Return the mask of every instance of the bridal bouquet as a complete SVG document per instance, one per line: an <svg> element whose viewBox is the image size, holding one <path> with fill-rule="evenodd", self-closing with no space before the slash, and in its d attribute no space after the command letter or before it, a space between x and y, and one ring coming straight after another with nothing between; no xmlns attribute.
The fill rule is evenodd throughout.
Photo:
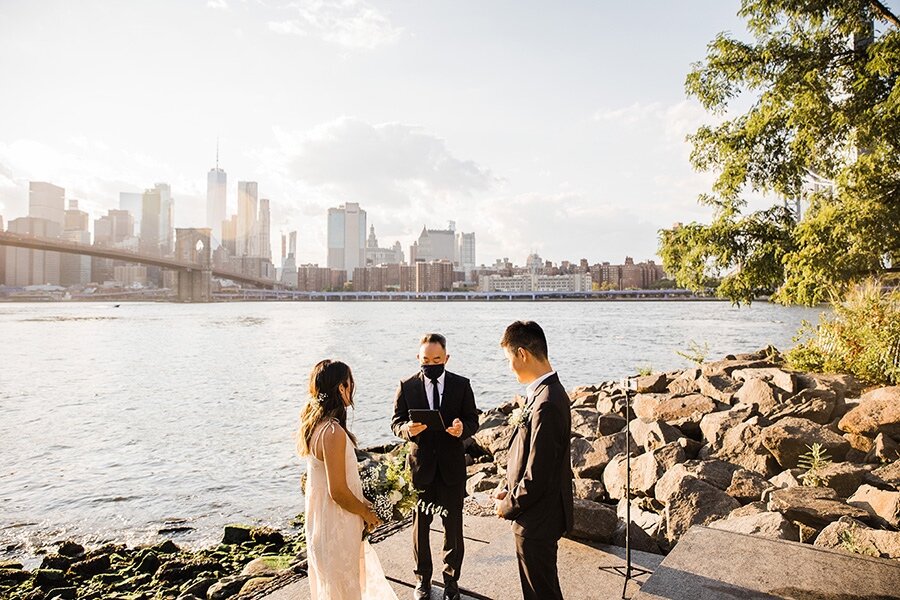
<svg viewBox="0 0 900 600"><path fill-rule="evenodd" d="M384 454L378 462L359 467L364 497L373 504L373 510L385 524L401 521L408 517L416 510L442 516L446 511L439 506L424 503L419 500L419 493L413 485L411 474L405 460L405 453L396 455Z"/></svg>

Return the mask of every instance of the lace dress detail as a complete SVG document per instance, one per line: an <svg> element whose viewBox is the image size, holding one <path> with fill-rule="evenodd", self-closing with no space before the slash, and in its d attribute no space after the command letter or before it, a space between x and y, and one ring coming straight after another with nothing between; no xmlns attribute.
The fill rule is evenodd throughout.
<svg viewBox="0 0 900 600"><path fill-rule="evenodd" d="M306 518L305 522L308 557L308 576L312 600L398 600L386 579L381 564L370 544L361 540L365 521L361 517L343 509L330 497L324 462L314 455L316 448L322 449L321 438L326 428L332 431L343 430L336 421L320 424L312 437L312 451L307 459ZM348 437L346 447L346 477L349 490L360 499L364 498L353 445Z"/></svg>

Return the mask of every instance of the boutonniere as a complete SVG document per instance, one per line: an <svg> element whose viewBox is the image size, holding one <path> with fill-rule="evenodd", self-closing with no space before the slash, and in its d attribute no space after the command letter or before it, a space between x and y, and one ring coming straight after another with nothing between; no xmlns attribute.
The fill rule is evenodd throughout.
<svg viewBox="0 0 900 600"><path fill-rule="evenodd" d="M525 427L530 421L532 413L532 405L529 404L524 407L515 408L511 413L508 419L508 424L517 427Z"/></svg>

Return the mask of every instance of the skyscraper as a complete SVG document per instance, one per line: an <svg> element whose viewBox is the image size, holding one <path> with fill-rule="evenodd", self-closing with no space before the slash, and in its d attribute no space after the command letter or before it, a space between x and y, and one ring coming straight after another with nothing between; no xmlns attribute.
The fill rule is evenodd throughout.
<svg viewBox="0 0 900 600"><path fill-rule="evenodd" d="M206 226L212 230L211 234L214 240L214 246L222 243L222 225L226 218L227 202L227 177L225 171L219 168L218 159L218 146L217 148L216 166L208 172L207 182Z"/></svg>
<svg viewBox="0 0 900 600"><path fill-rule="evenodd" d="M175 232L174 225L174 199L172 198L170 185L166 183L156 183L155 188L160 192L160 246L162 254L168 256L174 253Z"/></svg>
<svg viewBox="0 0 900 600"><path fill-rule="evenodd" d="M133 221L134 231L141 232L141 224L143 201L143 193L120 192L119 197L119 209L127 211L131 214Z"/></svg>
<svg viewBox="0 0 900 600"><path fill-rule="evenodd" d="M64 228L65 221L65 189L47 182L29 182L29 217L45 219L58 225L60 231Z"/></svg>
<svg viewBox="0 0 900 600"><path fill-rule="evenodd" d="M236 241L236 256L254 256L258 245L257 219L258 217L258 183L251 181L238 181L238 203Z"/></svg>
<svg viewBox="0 0 900 600"><path fill-rule="evenodd" d="M60 254L60 284L64 286L85 285L91 281L91 267L92 261L91 257L73 254ZM89 220L89 214L78 209L78 200L71 199L69 203L69 209L65 211L65 227L60 236L63 240L86 245L90 245Z"/></svg>
<svg viewBox="0 0 900 600"><path fill-rule="evenodd" d="M347 277L352 277L353 270L361 266L365 266L366 234L366 212L360 208L358 203L347 203L336 208L330 208L328 214L328 252L327 263L329 268L347 271Z"/></svg>
<svg viewBox="0 0 900 600"><path fill-rule="evenodd" d="M470 233L459 233L457 237L459 242L459 265L465 274L465 280L468 282L472 281L471 275L476 266L476 249L475 232Z"/></svg>
<svg viewBox="0 0 900 600"><path fill-rule="evenodd" d="M272 255L270 233L270 223L271 219L270 212L270 201L267 199L260 199L259 203L258 224L258 231L257 254L254 255L272 260Z"/></svg>
<svg viewBox="0 0 900 600"><path fill-rule="evenodd" d="M162 208L162 200L160 190L156 188L145 190L142 199L142 214L140 234L140 244L141 252L156 255L160 255L162 246L160 229L162 224L161 212Z"/></svg>

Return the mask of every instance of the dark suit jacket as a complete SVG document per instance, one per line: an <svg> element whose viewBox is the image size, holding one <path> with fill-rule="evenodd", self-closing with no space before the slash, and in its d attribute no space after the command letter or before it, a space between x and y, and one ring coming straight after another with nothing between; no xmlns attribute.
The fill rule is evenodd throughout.
<svg viewBox="0 0 900 600"><path fill-rule="evenodd" d="M570 454L571 418L569 398L557 375L553 374L543 381L535 391L530 420L517 428L511 442L507 470L507 496L500 504L500 511L504 518L515 521L513 528L515 534L525 537L544 539L558 538L573 527L573 477Z"/></svg>
<svg viewBox="0 0 900 600"><path fill-rule="evenodd" d="M456 485L466 482L466 469L463 442L477 431L479 422L473 391L467 378L445 371L444 390L440 406L440 412L445 424L450 427L454 419L459 418L463 424L463 433L458 439L444 431L434 431L427 429L417 436L411 437L407 435L403 425L409 422L409 408L430 409L425 389L426 380L421 372L401 382L397 390L392 426L394 434L410 442L408 460L415 487L420 488L433 482L438 471L443 482L448 485Z"/></svg>

